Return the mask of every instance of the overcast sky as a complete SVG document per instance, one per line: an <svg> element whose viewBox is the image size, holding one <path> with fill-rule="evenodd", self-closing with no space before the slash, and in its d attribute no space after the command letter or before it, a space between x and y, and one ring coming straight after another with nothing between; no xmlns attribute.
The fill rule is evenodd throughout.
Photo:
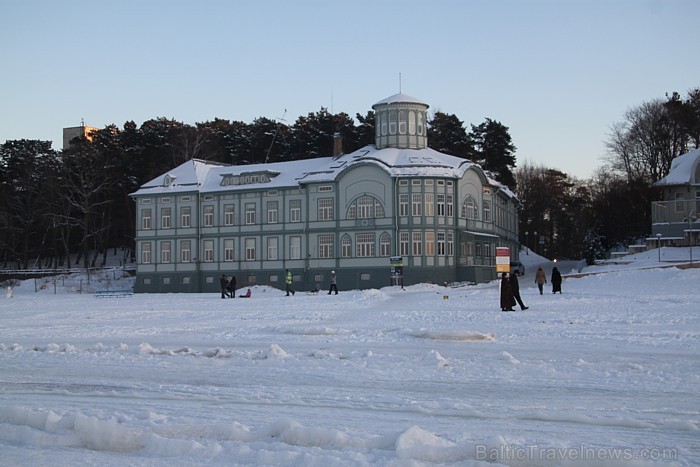
<svg viewBox="0 0 700 467"><path fill-rule="evenodd" d="M516 148L517 164L529 163L559 169L575 177L588 178L601 164L611 124L622 121L626 110L678 90L684 98L689 90L700 86L700 2L696 0L511 0L455 1L371 0L231 1L133 0L107 1L0 0L0 141L27 138L53 141L55 150L62 145L62 128L85 124L99 128L132 120L138 124L160 116L191 124L220 118L251 123L256 117L283 118L291 125L300 116L325 108L334 113L365 114L375 102L400 91L429 103L430 109L456 115L468 129L490 117L508 127Z"/></svg>

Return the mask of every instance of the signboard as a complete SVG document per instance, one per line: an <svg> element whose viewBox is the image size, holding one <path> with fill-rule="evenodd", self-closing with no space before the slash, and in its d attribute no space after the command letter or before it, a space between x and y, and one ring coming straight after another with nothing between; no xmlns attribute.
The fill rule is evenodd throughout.
<svg viewBox="0 0 700 467"><path fill-rule="evenodd" d="M510 252L508 247L496 247L496 273L510 273Z"/></svg>
<svg viewBox="0 0 700 467"><path fill-rule="evenodd" d="M403 261L401 256L391 256L390 259L390 277L393 279L403 279Z"/></svg>

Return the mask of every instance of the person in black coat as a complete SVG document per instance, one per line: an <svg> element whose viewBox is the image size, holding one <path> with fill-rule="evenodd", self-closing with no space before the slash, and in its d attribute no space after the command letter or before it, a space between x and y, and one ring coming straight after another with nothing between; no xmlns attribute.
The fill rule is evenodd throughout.
<svg viewBox="0 0 700 467"><path fill-rule="evenodd" d="M227 291L228 285L228 281L225 274L222 274L220 278L221 297L222 299L226 298L230 296L229 292Z"/></svg>
<svg viewBox="0 0 700 467"><path fill-rule="evenodd" d="M520 296L519 289L519 280L518 282L519 271L515 270L517 271L510 273L509 280L513 296L517 301L523 311L528 309L529 307L525 306Z"/></svg>
<svg viewBox="0 0 700 467"><path fill-rule="evenodd" d="M232 276L231 279L228 284L227 288L228 292L229 290L230 298L235 298L236 291L237 287L237 281L235 276Z"/></svg>
<svg viewBox="0 0 700 467"><path fill-rule="evenodd" d="M502 311L514 311L513 307L516 303L514 298L509 280L506 273L504 272L501 277L500 299L500 303Z"/></svg>
<svg viewBox="0 0 700 467"><path fill-rule="evenodd" d="M558 293L556 292L562 293L561 286L562 282L562 278L560 273L556 267L554 267L552 271L551 278L552 289L553 293Z"/></svg>

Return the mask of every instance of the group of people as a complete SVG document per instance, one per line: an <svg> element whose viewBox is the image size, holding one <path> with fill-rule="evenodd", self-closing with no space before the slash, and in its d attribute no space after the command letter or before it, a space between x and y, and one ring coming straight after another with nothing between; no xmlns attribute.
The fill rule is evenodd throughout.
<svg viewBox="0 0 700 467"><path fill-rule="evenodd" d="M220 279L221 299L230 298L235 298L236 290L236 277L234 276L229 280L225 274L221 274ZM292 286L293 282L293 276L291 271L288 268L285 272L285 282L286 296L292 295L293 296L295 292ZM331 271L330 276L330 280L329 295L333 293L338 294L336 271ZM252 292L250 288L248 288L246 293L239 295L239 298L249 298L252 296ZM317 289L321 289L320 288L317 284Z"/></svg>
<svg viewBox="0 0 700 467"><path fill-rule="evenodd" d="M220 276L221 299L230 298L236 298L236 277L232 276L230 280L226 277L225 273ZM239 298L248 298L252 297L252 290L248 287L246 293L239 295Z"/></svg>
<svg viewBox="0 0 700 467"><path fill-rule="evenodd" d="M525 306L519 292L519 282L518 278L520 274L517 270L509 274L504 272L501 276L500 303L502 311L515 311L513 307L518 304L523 311L530 307ZM561 293L562 276L556 267L553 267L552 273L550 281L552 285L552 293ZM545 272L540 266L535 275L535 281L542 296L544 287L547 282Z"/></svg>

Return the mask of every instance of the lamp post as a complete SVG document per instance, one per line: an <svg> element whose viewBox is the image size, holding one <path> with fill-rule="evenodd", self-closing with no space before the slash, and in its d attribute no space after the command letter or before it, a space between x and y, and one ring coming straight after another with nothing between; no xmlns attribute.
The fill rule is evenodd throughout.
<svg viewBox="0 0 700 467"><path fill-rule="evenodd" d="M657 242L658 258L658 262L661 262L661 254L660 245L660 241L662 234L660 233L658 233L656 234Z"/></svg>
<svg viewBox="0 0 700 467"><path fill-rule="evenodd" d="M695 212L695 210L691 210L687 217L688 222L689 230L688 228L689 242L689 251L690 265L692 268L693 262L693 255L692 257L693 249L693 231L692 226L693 216Z"/></svg>
<svg viewBox="0 0 700 467"><path fill-rule="evenodd" d="M533 237L535 240L535 246L534 250L537 255L537 231L534 231L533 233Z"/></svg>
<svg viewBox="0 0 700 467"><path fill-rule="evenodd" d="M526 255L529 255L529 248L528 235L528 231L525 231L525 235L526 241L525 243L526 247Z"/></svg>

